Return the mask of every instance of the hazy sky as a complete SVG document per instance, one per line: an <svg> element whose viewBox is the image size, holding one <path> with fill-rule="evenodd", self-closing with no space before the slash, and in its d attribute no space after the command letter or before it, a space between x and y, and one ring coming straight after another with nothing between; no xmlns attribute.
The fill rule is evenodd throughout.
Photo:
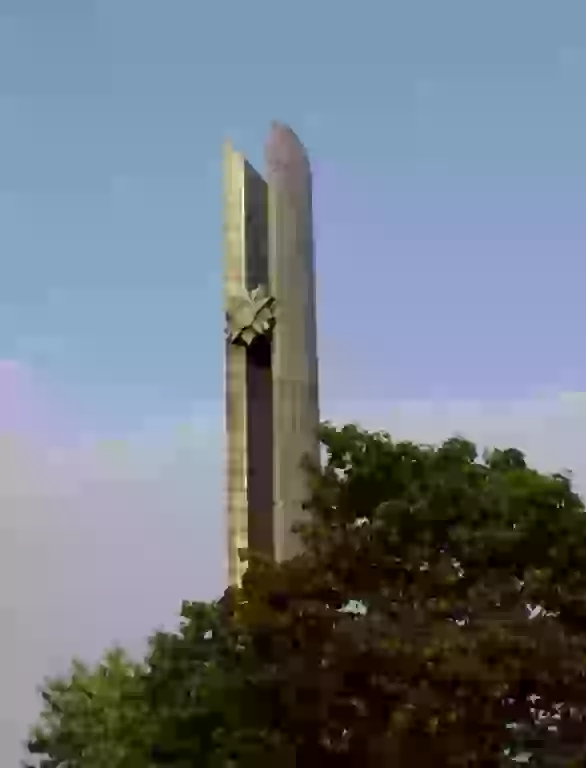
<svg viewBox="0 0 586 768"><path fill-rule="evenodd" d="M259 165L269 120L288 121L306 144L314 161L322 400L323 416L387 428L404 438L439 439L457 431L485 443L520 445L544 468L572 467L581 486L586 487L583 332L586 224L586 6L582 0L348 2L249 0L0 0L0 432L0 765L16 766L19 742L36 710L35 686L44 674L62 668L74 653L91 658L116 639L135 649L151 627L171 620L182 599L213 597L223 586L221 220L221 142L227 135Z"/></svg>

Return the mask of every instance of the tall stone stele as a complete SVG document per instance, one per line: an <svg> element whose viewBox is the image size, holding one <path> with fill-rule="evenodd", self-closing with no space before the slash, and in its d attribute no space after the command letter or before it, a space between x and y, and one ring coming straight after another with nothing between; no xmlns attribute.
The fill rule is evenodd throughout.
<svg viewBox="0 0 586 768"><path fill-rule="evenodd" d="M225 148L225 294L227 325L225 361L226 367L227 504L228 512L228 573L230 584L238 583L247 564L239 558L239 550L251 550L280 560L290 558L299 548L298 537L291 532L291 525L304 517L303 504L309 496L307 476L302 464L304 456L319 460L318 427L319 423L314 264L312 221L311 171L307 153L292 129L274 122L266 146L266 181L229 143Z"/></svg>

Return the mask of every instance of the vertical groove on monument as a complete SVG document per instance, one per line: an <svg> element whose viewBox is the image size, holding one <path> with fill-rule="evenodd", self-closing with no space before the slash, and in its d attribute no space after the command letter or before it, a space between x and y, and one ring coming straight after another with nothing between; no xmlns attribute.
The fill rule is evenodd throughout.
<svg viewBox="0 0 586 768"><path fill-rule="evenodd" d="M290 128L274 122L266 147L267 178L269 194L268 211L269 268L271 293L275 298L275 325L273 333L273 406L274 434L273 438L275 555L279 560L291 557L299 550L299 540L290 533L291 525L305 516L302 506L309 496L307 476L301 464L304 455L319 460L319 444L317 433L319 425L317 339L315 296L311 169L305 149Z"/></svg>
<svg viewBox="0 0 586 768"><path fill-rule="evenodd" d="M256 336L249 344L247 350L247 432L248 450L247 473L248 519L248 548L253 552L274 557L273 506L273 398L271 332ZM246 162L245 167L245 225L246 289L251 292L260 286L269 287L269 274L267 228L267 186L265 180Z"/></svg>

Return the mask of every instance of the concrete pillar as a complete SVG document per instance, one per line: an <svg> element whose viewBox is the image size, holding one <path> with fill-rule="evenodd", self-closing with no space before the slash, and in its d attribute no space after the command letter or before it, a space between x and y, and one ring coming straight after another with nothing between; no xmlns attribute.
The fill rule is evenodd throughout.
<svg viewBox="0 0 586 768"><path fill-rule="evenodd" d="M300 544L290 531L291 525L303 516L302 504L308 497L307 477L300 464L304 455L319 458L317 432L319 421L315 298L310 165L304 148L290 128L274 123L266 146L267 182L262 178L240 154L227 145L225 151L225 226L226 384L227 492L228 524L228 572L230 584L240 582L245 565L239 562L238 550L249 549L280 560L294 555Z"/></svg>

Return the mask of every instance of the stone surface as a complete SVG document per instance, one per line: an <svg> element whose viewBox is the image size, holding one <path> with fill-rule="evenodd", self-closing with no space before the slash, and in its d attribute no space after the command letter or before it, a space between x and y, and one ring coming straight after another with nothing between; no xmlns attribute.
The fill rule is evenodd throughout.
<svg viewBox="0 0 586 768"><path fill-rule="evenodd" d="M275 524L279 533L275 538L275 553L278 559L288 558L297 552L298 541L290 532L291 525L305 515L302 506L308 495L306 472L300 466L304 455L308 454L316 461L319 457L317 431L319 424L317 344L312 209L311 171L306 151L292 129L274 122L266 146L266 175L269 193L269 233L268 237L270 289L276 300L276 320L273 336L273 409L275 428L274 465Z"/></svg>
<svg viewBox="0 0 586 768"><path fill-rule="evenodd" d="M228 144L225 150L225 301L227 321L226 356L226 411L228 543L228 576L231 584L240 581L245 565L239 561L238 550L249 548L279 559L292 556L299 547L290 525L303 516L302 503L308 496L306 476L300 465L304 456L319 457L317 434L319 415L311 190L311 174L307 154L295 134L285 126L274 123L266 146L267 182Z"/></svg>

